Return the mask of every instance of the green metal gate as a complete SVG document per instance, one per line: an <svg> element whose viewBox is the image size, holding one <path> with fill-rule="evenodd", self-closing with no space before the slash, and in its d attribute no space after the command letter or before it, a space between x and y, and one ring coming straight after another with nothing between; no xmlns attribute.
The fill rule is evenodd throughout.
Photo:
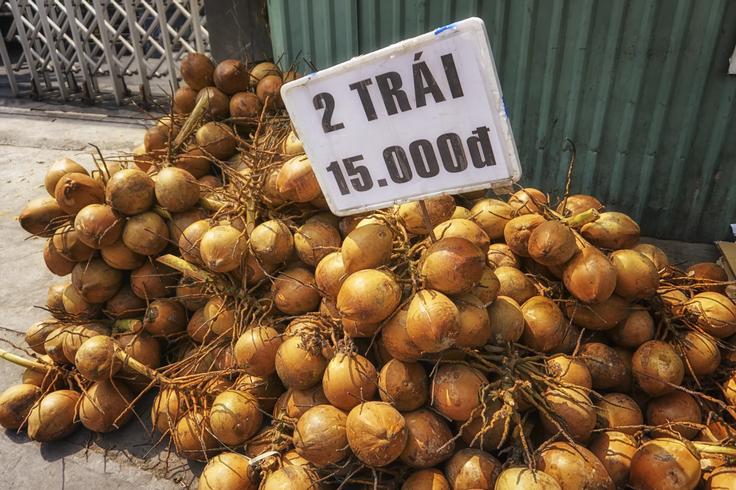
<svg viewBox="0 0 736 490"><path fill-rule="evenodd" d="M629 213L640 222L645 234L662 238L707 241L729 237L729 224L736 221L736 77L727 75L729 57L736 43L736 2L729 0L431 0L268 0L273 50L286 63L300 55L321 68L472 15L485 20L524 171L523 184L540 187L556 196L562 193L569 153L563 139L570 137L578 149L572 191L595 194L612 208Z"/></svg>

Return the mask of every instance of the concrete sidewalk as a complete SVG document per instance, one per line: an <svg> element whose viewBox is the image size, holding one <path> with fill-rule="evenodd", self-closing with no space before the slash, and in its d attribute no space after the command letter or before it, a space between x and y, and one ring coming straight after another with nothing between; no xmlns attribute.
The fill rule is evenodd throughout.
<svg viewBox="0 0 736 490"><path fill-rule="evenodd" d="M97 144L105 155L127 152L142 142L145 119L144 115L108 113L85 113L74 107L57 107L35 104L3 104L0 99L0 182L4 191L0 195L0 279L0 302L3 306L0 324L0 342L5 350L10 344L23 345L23 332L34 322L48 317L44 311L33 306L45 304L47 285L68 279L54 276L46 270L42 256L43 240L29 237L16 221L16 216L28 200L46 195L43 180L48 165L59 158L68 157L77 160L89 169L93 168L91 153L95 151L88 143ZM169 489L186 487L195 477L189 463L172 455L167 462L167 450L160 448L151 449L151 439L135 419L121 430L104 436L95 436L81 428L71 437L63 441L41 444L28 440L25 435L5 431L0 438L0 488L64 490L107 488L112 489ZM0 362L0 391L19 381L22 369L6 362ZM144 422L149 419L150 400L140 405L139 413ZM202 465L195 465L194 470L199 471Z"/></svg>

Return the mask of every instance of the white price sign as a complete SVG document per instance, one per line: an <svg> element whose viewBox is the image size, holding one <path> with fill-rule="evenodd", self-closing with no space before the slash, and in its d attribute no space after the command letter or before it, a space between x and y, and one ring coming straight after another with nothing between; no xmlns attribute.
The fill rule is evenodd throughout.
<svg viewBox="0 0 736 490"><path fill-rule="evenodd" d="M483 21L477 18L470 18L309 75L284 85L281 90L282 97L333 214L348 215L441 194L473 191L519 180L521 173L520 164Z"/></svg>

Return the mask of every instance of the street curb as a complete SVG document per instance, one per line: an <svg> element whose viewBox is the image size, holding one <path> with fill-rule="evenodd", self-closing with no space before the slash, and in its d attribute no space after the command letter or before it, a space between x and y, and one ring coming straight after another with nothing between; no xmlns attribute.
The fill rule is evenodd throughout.
<svg viewBox="0 0 736 490"><path fill-rule="evenodd" d="M4 115L34 118L49 119L63 119L93 122L100 122L140 127L144 127L146 122L150 120L142 115L139 117L131 117L94 113L88 113L65 110L51 109L44 109L21 107L0 106L0 116Z"/></svg>

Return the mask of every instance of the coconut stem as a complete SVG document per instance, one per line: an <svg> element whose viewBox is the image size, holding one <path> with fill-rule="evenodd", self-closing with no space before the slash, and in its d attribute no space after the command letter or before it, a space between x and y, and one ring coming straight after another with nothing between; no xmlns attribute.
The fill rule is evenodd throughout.
<svg viewBox="0 0 736 490"><path fill-rule="evenodd" d="M171 221L173 218L170 212L157 205L153 207L153 211L157 214L163 219Z"/></svg>
<svg viewBox="0 0 736 490"><path fill-rule="evenodd" d="M0 358L17 365L34 370L35 371L46 373L51 369L51 366L28 359L22 357L9 352L2 349L0 349Z"/></svg>
<svg viewBox="0 0 736 490"><path fill-rule="evenodd" d="M246 229L249 237L256 225L256 217L255 204L252 198L247 199L246 216Z"/></svg>
<svg viewBox="0 0 736 490"><path fill-rule="evenodd" d="M137 319L118 319L113 324L113 331L117 332L136 333L141 329L142 325L140 326L141 320Z"/></svg>
<svg viewBox="0 0 736 490"><path fill-rule="evenodd" d="M180 272L186 276L201 281L213 280L212 276L207 272L193 265L185 260L170 254L159 256L156 260L161 263Z"/></svg>
<svg viewBox="0 0 736 490"><path fill-rule="evenodd" d="M433 243L437 241L436 237L434 233L431 221L428 210L426 205L425 200L420 200L419 203L425 227L429 230L429 235Z"/></svg>
<svg viewBox="0 0 736 490"><path fill-rule="evenodd" d="M217 212L226 206L226 203L212 196L202 196L200 199L199 204L204 208L209 211Z"/></svg>
<svg viewBox="0 0 736 490"><path fill-rule="evenodd" d="M692 443L696 448L700 452L704 453L726 455L736 457L736 448L725 447L719 444L710 443L697 441L692 441Z"/></svg>
<svg viewBox="0 0 736 490"><path fill-rule="evenodd" d="M173 149L177 149L188 137L192 132L202 116L203 115L209 101L207 97L201 97L183 125L174 141Z"/></svg>
<svg viewBox="0 0 736 490"><path fill-rule="evenodd" d="M124 351L120 349L116 349L115 356L126 366L132 369L138 373L148 378L156 381L160 384L167 383L165 384L170 384L171 380L154 370L136 360Z"/></svg>
<svg viewBox="0 0 736 490"><path fill-rule="evenodd" d="M566 177L565 186L564 199L562 203L562 212L564 213L569 195L576 158L576 149L574 143L570 138L566 138L566 142L570 145L571 149L571 157L568 166Z"/></svg>
<svg viewBox="0 0 736 490"><path fill-rule="evenodd" d="M594 221L598 219L600 215L598 211L593 208L563 220L566 225L572 228L578 228L586 224Z"/></svg>

